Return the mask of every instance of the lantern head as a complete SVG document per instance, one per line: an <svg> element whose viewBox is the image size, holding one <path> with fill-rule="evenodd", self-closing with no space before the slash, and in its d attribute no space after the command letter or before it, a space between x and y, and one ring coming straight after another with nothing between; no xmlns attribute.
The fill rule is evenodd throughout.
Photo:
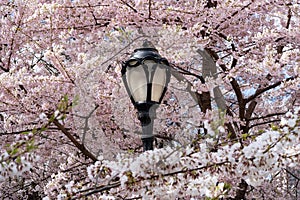
<svg viewBox="0 0 300 200"><path fill-rule="evenodd" d="M138 110L139 112L148 111L152 106L157 107L161 102L165 93L170 79L170 75L169 64L167 60L159 55L158 51L154 48L139 48L141 49L136 49L129 59L123 63L122 70L122 75L124 84L133 104Z"/></svg>

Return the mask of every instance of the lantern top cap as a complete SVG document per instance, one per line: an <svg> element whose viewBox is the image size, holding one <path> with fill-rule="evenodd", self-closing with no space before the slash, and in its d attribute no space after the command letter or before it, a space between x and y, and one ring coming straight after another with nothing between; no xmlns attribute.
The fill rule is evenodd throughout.
<svg viewBox="0 0 300 200"><path fill-rule="evenodd" d="M157 52L159 51L155 48L146 48L142 47L142 48L135 49L134 52L134 53L138 51L152 51Z"/></svg>
<svg viewBox="0 0 300 200"><path fill-rule="evenodd" d="M137 50L136 48L131 56L130 60L133 59L143 59L147 58L154 59L161 59L161 58L160 54L159 54L157 49L153 48L138 48Z"/></svg>

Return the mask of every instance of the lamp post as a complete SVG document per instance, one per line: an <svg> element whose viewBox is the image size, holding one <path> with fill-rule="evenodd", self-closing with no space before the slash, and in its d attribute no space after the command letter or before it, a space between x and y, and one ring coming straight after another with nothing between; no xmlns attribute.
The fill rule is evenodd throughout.
<svg viewBox="0 0 300 200"><path fill-rule="evenodd" d="M142 128L142 132L141 139L143 143L143 151L153 150L153 143L154 139L153 132L153 122L156 114L156 110L161 102L166 91L170 78L169 62L165 58L161 57L157 50L153 46L152 44L147 41L145 41L143 47L144 48L136 49L131 56L127 61L123 63L121 72L123 81L126 89L134 106L138 112L138 119L140 120Z"/></svg>

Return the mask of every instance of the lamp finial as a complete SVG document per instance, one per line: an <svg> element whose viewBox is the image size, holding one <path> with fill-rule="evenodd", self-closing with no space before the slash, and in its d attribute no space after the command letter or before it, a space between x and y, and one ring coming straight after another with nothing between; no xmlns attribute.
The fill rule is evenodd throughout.
<svg viewBox="0 0 300 200"><path fill-rule="evenodd" d="M152 43L152 42L146 39L147 40L144 40L143 44L143 48L154 48L155 50L155 47Z"/></svg>

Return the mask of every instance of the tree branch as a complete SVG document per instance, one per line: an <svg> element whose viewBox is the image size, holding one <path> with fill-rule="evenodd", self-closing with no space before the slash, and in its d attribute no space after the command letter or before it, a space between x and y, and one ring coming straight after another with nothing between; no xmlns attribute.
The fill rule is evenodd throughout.
<svg viewBox="0 0 300 200"><path fill-rule="evenodd" d="M250 129L249 127L251 115L252 115L254 111L257 104L257 102L255 101L251 101L250 105L249 106L246 110L245 118L246 122L245 126L242 126L243 133L248 133L249 129Z"/></svg>
<svg viewBox="0 0 300 200"><path fill-rule="evenodd" d="M242 121L245 117L245 107L246 103L245 101L239 85L236 80L237 79L232 78L232 80L230 82L235 93L238 101L239 107L239 116Z"/></svg>
<svg viewBox="0 0 300 200"><path fill-rule="evenodd" d="M244 10L249 7L252 3L251 1L250 3L249 3L243 7L239 10L237 10L231 14L231 15L226 18L225 18L213 29L216 30L223 24L225 24L223 23L231 19L240 12Z"/></svg>
<svg viewBox="0 0 300 200"><path fill-rule="evenodd" d="M246 181L242 179L241 182L240 184L239 182L238 188L236 194L236 196L232 199L235 200L240 200L245 199L245 197L247 190L248 185Z"/></svg>
<svg viewBox="0 0 300 200"><path fill-rule="evenodd" d="M8 132L4 132L0 133L0 136L7 135L15 135L29 133L27 132L40 131L55 130L59 130L58 128L50 127L49 128L44 126L43 127L31 129L29 129L18 131Z"/></svg>
<svg viewBox="0 0 300 200"><path fill-rule="evenodd" d="M205 78L204 80L203 76L195 74L195 73L190 72L190 71L178 66L174 64L172 64L172 68L173 67L176 69L180 70L180 73L185 75L189 75L193 76L197 78L201 81L202 84L205 84Z"/></svg>
<svg viewBox="0 0 300 200"><path fill-rule="evenodd" d="M196 92L192 91L192 84L179 72L174 68L170 68L171 70L171 74L179 81L186 82L187 84L186 90L187 90L195 101L200 107L203 112L206 112L206 110L211 109L211 102L210 93L208 92L202 92L202 94L200 94Z"/></svg>
<svg viewBox="0 0 300 200"><path fill-rule="evenodd" d="M57 119L54 119L53 122L59 129L60 130L65 134L78 149L86 156L91 159L95 162L97 161L97 159L92 153L87 150L83 144L79 143L65 127L60 123L59 122Z"/></svg>
<svg viewBox="0 0 300 200"><path fill-rule="evenodd" d="M89 192L84 194L83 196L90 196L90 195L105 191L107 191L113 188L119 187L121 185L120 181L117 181L117 182L110 184L102 186L100 186L93 190ZM75 198L71 198L74 199L78 199L77 197L73 197Z"/></svg>
<svg viewBox="0 0 300 200"><path fill-rule="evenodd" d="M89 5L83 5L69 6L61 6L59 7L65 9L69 9L84 8L89 8L104 7L108 7L111 5L107 4L97 4L93 5L87 4Z"/></svg>
<svg viewBox="0 0 300 200"><path fill-rule="evenodd" d="M148 3L149 3L148 8L148 19L151 19L151 15L152 15L151 11L151 7L152 3L151 0L149 0Z"/></svg>
<svg viewBox="0 0 300 200"><path fill-rule="evenodd" d="M282 115L286 114L286 112L282 112L278 113L274 113L259 117L255 117L248 119L250 120L253 121L251 120L256 120L263 119L275 116Z"/></svg>
<svg viewBox="0 0 300 200"><path fill-rule="evenodd" d="M249 129L253 128L253 127L262 125L267 124L269 124L273 122L278 122L282 120L280 119L274 119L276 120L271 120L259 123L255 124L250 126Z"/></svg>
<svg viewBox="0 0 300 200"><path fill-rule="evenodd" d="M254 94L250 96L246 99L245 100L246 104L247 103L251 101L260 95L267 91L275 88L283 83L287 81L293 80L299 76L294 76L296 77L290 77L284 80L280 81L279 81L268 86L264 88L258 89L256 90L255 94Z"/></svg>
<svg viewBox="0 0 300 200"><path fill-rule="evenodd" d="M209 92L202 92L201 94L197 93L195 93L197 98L197 102L198 104L201 108L202 112L206 113L207 110L211 110L212 109L211 104L211 97Z"/></svg>
<svg viewBox="0 0 300 200"><path fill-rule="evenodd" d="M203 7L206 8L216 8L217 6L217 1L207 0L207 2L205 6Z"/></svg>
<svg viewBox="0 0 300 200"><path fill-rule="evenodd" d="M136 13L138 12L135 8L123 0L120 1L131 9Z"/></svg>
<svg viewBox="0 0 300 200"><path fill-rule="evenodd" d="M292 15L292 11L291 8L289 8L287 18L288 16L287 24L286 25L286 29L289 29Z"/></svg>

